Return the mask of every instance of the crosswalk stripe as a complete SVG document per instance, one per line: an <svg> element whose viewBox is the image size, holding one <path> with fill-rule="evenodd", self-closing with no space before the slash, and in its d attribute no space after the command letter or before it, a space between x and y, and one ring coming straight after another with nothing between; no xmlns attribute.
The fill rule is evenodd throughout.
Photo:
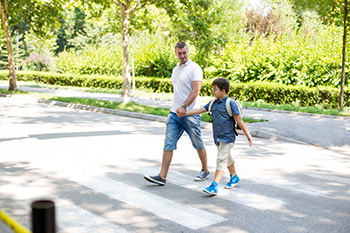
<svg viewBox="0 0 350 233"><path fill-rule="evenodd" d="M316 178L326 180L333 181L338 183L342 183L345 184L350 185L350 179L337 176L331 175L323 175L312 173L308 173L308 175L309 175Z"/></svg>
<svg viewBox="0 0 350 233"><path fill-rule="evenodd" d="M257 182L272 186L279 188L286 189L292 191L309 195L314 196L324 196L328 195L331 191L326 191L313 186L308 185L289 180L288 178L279 178L275 176L270 178L271 179L264 177L263 179L260 175L259 177L254 175L246 174L245 173L245 177L255 182Z"/></svg>
<svg viewBox="0 0 350 233"><path fill-rule="evenodd" d="M110 197L120 201L152 213L186 227L194 230L222 222L227 220L226 218L189 206L162 197L125 184L112 179L100 176L94 177L76 176L65 177L72 181L109 196Z"/></svg>
<svg viewBox="0 0 350 233"><path fill-rule="evenodd" d="M243 205L245 205L257 209L264 210L277 208L282 206L286 204L284 201L277 199L250 192L239 188L232 190L228 190L220 188L219 189L217 197ZM195 182L193 177L180 173L172 171L168 174L167 181L170 183L186 188L202 192L201 189L209 185L212 181L199 182ZM153 168L141 167L137 167L139 168L134 168L135 172L143 174L156 174L157 171Z"/></svg>
<svg viewBox="0 0 350 233"><path fill-rule="evenodd" d="M48 199L55 202L57 227L62 229L66 232L102 233L109 232L125 233L129 231L115 224L109 222L105 219L98 216L69 202L49 193L44 189L31 185L26 181L20 178L9 175L4 171L0 169L0 174L1 178L0 183L0 192L14 200L30 207L32 202L41 199Z"/></svg>

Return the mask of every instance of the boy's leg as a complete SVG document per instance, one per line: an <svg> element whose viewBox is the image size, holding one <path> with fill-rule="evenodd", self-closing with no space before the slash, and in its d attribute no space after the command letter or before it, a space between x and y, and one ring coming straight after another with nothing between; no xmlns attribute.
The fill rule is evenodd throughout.
<svg viewBox="0 0 350 233"><path fill-rule="evenodd" d="M230 156L228 160L229 164L228 162L228 167L227 167L230 173L230 181L226 184L225 188L228 189L230 189L236 186L236 185L240 180L238 176L237 175L235 168L234 162L231 156Z"/></svg>
<svg viewBox="0 0 350 233"><path fill-rule="evenodd" d="M236 172L234 163L232 163L232 165L228 167L227 167L232 177L236 175Z"/></svg>
<svg viewBox="0 0 350 233"><path fill-rule="evenodd" d="M217 170L216 169L214 180L215 182L216 180L217 184L219 184L223 176L224 172L225 171Z"/></svg>
<svg viewBox="0 0 350 233"><path fill-rule="evenodd" d="M216 170L217 170L215 174L215 178L217 175L218 173L218 179L220 179L215 181L218 183L220 182L224 172L225 166L226 168L228 164L228 160L231 164L231 157L230 152L233 146L233 143L229 143L219 142L219 146L217 146L218 151L217 158ZM219 173L217 172L220 171ZM220 176L221 174L221 178Z"/></svg>

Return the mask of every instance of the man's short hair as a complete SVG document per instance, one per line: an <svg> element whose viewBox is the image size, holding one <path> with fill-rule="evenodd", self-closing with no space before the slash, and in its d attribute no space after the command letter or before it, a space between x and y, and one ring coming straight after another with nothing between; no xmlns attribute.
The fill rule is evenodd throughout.
<svg viewBox="0 0 350 233"><path fill-rule="evenodd" d="M230 89L230 85L229 81L225 78L221 77L222 78L215 79L212 84L213 87L215 85L221 90L225 89L227 95Z"/></svg>
<svg viewBox="0 0 350 233"><path fill-rule="evenodd" d="M175 50L176 48L183 49L185 46L188 51L187 46L185 42L178 42L175 46Z"/></svg>

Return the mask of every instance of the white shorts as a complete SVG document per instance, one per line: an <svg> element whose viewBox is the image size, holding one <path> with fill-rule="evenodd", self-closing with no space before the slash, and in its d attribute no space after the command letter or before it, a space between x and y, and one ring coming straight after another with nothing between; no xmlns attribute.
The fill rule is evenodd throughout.
<svg viewBox="0 0 350 233"><path fill-rule="evenodd" d="M234 162L230 152L234 144L235 143L229 143L219 142L219 146L217 146L218 151L217 158L217 164L216 169L222 171L224 171L226 167L230 167Z"/></svg>

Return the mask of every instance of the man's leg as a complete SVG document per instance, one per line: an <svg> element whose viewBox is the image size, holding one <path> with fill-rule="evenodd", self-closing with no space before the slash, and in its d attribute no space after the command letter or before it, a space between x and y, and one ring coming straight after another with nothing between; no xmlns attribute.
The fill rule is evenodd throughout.
<svg viewBox="0 0 350 233"><path fill-rule="evenodd" d="M173 155L173 151L163 151L163 153L162 164L160 173L159 173L162 179L166 179L167 175L172 159Z"/></svg>
<svg viewBox="0 0 350 233"><path fill-rule="evenodd" d="M207 155L205 147L202 149L197 151L202 165L202 170L206 171L207 172L208 172L207 159Z"/></svg>
<svg viewBox="0 0 350 233"><path fill-rule="evenodd" d="M202 169L197 177L195 177L195 181L202 181L207 179L210 173L208 170L207 162L207 155L202 138L200 124L201 126L201 116L199 115L196 115L192 116L188 116L181 118L181 124L182 126L189 136L191 140L192 144L192 146L196 149L202 165Z"/></svg>
<svg viewBox="0 0 350 233"><path fill-rule="evenodd" d="M166 181L167 174L172 160L173 154L173 150L177 150L176 149L177 142L183 133L184 131L180 124L178 122L178 118L176 114L171 112L170 112L167 119L166 124L166 132L164 144L162 161L161 170L159 174L154 176L150 176L146 175L144 177L147 181L155 183L161 185L165 185Z"/></svg>

